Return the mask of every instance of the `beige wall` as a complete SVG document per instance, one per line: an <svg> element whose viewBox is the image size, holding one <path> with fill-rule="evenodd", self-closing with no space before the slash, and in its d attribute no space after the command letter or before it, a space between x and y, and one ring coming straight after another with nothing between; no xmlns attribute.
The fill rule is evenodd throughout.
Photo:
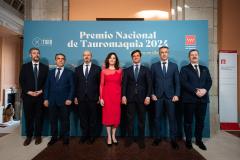
<svg viewBox="0 0 240 160"><path fill-rule="evenodd" d="M238 0L230 0L232 1L224 0L220 0L218 1L219 5L219 13L218 17L219 23L219 27L218 38L219 36L218 42L219 50L237 50L239 54L240 52L240 18L239 20L240 11L239 7L240 5L240 1ZM240 120L240 58L238 58L238 104L239 122Z"/></svg>
<svg viewBox="0 0 240 160"><path fill-rule="evenodd" d="M238 50L239 53L240 51L240 18L239 20L240 11L239 7L240 5L240 1L238 0L229 0L231 1L225 0L219 0L219 13L218 17L219 23L219 34L218 32L219 42L218 40L219 45L218 45L220 50Z"/></svg>
<svg viewBox="0 0 240 160"><path fill-rule="evenodd" d="M166 11L166 12L170 13L171 8L171 0L100 0L90 0L92 1L86 0L69 0L69 20L96 20L96 18L142 18L144 17L136 17L136 13L143 10L157 10ZM151 18L151 20L155 20L160 19L156 17L153 18ZM168 18L160 18L162 19L170 19ZM171 18L170 14L169 15Z"/></svg>
<svg viewBox="0 0 240 160"><path fill-rule="evenodd" d="M21 50L21 39L17 36L7 36L5 37L0 37L0 47L1 51L0 52L1 56L0 57L0 67L1 71L0 72L1 74L0 81L1 82L0 87L1 91L0 89L1 94L0 99L0 105L4 104L3 103L3 91L5 88L14 87L18 88L19 86L18 77L21 64L21 55L22 57Z"/></svg>

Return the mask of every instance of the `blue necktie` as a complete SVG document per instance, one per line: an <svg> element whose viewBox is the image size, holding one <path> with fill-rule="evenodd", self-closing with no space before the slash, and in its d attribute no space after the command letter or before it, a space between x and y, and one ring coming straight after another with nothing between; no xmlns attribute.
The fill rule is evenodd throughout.
<svg viewBox="0 0 240 160"><path fill-rule="evenodd" d="M60 78L60 74L61 68L57 68L58 70L56 76L56 80L57 82Z"/></svg>
<svg viewBox="0 0 240 160"><path fill-rule="evenodd" d="M138 65L135 65L134 75L135 79L135 81L137 81L138 75L139 70Z"/></svg>
<svg viewBox="0 0 240 160"><path fill-rule="evenodd" d="M166 62L163 62L163 73L164 77L165 77L167 73L166 66Z"/></svg>
<svg viewBox="0 0 240 160"><path fill-rule="evenodd" d="M34 73L35 87L35 91L37 91L38 87L37 81L38 77L38 70L37 65L39 64L34 64Z"/></svg>

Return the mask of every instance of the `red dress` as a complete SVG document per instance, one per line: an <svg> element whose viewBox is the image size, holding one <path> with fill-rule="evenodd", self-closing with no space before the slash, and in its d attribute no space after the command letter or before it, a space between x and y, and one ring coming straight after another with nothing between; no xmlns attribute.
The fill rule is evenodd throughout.
<svg viewBox="0 0 240 160"><path fill-rule="evenodd" d="M122 73L122 69L117 70L103 69L101 73L100 95L100 98L104 100L104 105L102 109L102 123L107 126L112 125L117 128L120 123L120 115L121 95L121 89Z"/></svg>

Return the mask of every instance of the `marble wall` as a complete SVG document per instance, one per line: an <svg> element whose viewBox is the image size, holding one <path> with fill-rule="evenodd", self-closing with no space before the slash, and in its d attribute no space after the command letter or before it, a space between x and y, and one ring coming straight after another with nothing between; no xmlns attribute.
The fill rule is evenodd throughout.
<svg viewBox="0 0 240 160"><path fill-rule="evenodd" d="M216 134L219 130L219 126L218 101L218 44L217 46L218 39L217 35L218 25L218 0L172 0L172 20L208 20L208 31L209 41L208 39L209 47L209 69L213 80L213 84L211 89L210 92L210 130L211 136Z"/></svg>

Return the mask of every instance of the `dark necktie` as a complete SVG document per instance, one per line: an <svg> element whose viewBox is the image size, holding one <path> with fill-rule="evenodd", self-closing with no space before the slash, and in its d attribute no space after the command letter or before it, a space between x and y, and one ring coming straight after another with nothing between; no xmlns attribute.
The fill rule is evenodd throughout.
<svg viewBox="0 0 240 160"><path fill-rule="evenodd" d="M88 78L89 70L88 66L90 65L86 65L85 72L85 78L87 79Z"/></svg>
<svg viewBox="0 0 240 160"><path fill-rule="evenodd" d="M166 62L161 63L163 64L163 74L165 78L167 72L166 67Z"/></svg>
<svg viewBox="0 0 240 160"><path fill-rule="evenodd" d="M60 74L61 68L57 68L58 72L57 70L56 79L57 82L60 78Z"/></svg>
<svg viewBox="0 0 240 160"><path fill-rule="evenodd" d="M34 73L35 87L35 91L37 91L38 87L37 81L38 77L38 70L37 65L39 64L34 64Z"/></svg>
<svg viewBox="0 0 240 160"><path fill-rule="evenodd" d="M135 79L135 81L137 81L138 75L139 70L138 65L135 65L134 75Z"/></svg>
<svg viewBox="0 0 240 160"><path fill-rule="evenodd" d="M198 77L200 77L198 69L198 65L194 65L196 73L197 73Z"/></svg>

